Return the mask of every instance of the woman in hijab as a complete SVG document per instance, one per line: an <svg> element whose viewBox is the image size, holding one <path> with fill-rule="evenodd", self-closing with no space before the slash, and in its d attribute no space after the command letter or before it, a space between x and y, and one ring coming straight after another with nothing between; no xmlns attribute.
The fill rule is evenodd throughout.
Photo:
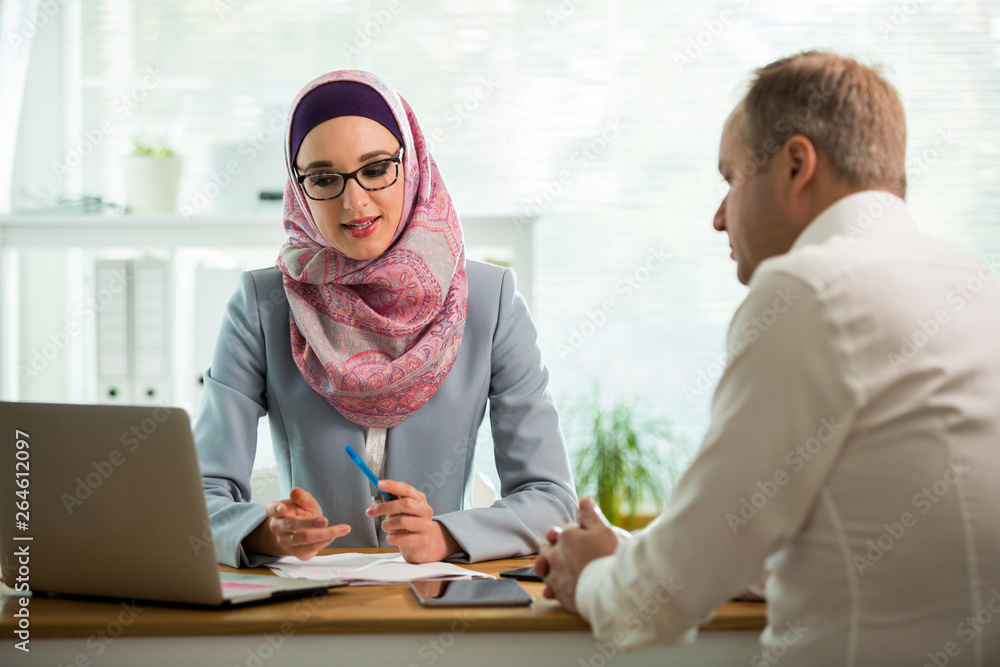
<svg viewBox="0 0 1000 667"><path fill-rule="evenodd" d="M223 565L255 567L289 554L308 560L324 547L397 546L407 561L466 560L471 562L534 553L550 525L567 523L575 517L576 499L565 447L529 313L508 269L466 260L459 218L409 105L382 78L362 71L337 71L312 80L293 101L285 149L288 178L282 211L287 238L274 268L245 272L227 307L195 430L218 559ZM490 507L462 510L472 480L476 437L488 404L502 497ZM268 414L284 500L261 505L250 502L250 476L255 456L257 421ZM357 450L382 482L376 490L348 457L345 445ZM384 502L379 490L396 497Z"/></svg>

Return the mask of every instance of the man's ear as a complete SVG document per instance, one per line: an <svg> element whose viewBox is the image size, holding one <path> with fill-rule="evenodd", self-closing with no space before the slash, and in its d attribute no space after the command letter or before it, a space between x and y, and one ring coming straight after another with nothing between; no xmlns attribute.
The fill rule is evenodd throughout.
<svg viewBox="0 0 1000 667"><path fill-rule="evenodd" d="M788 182L790 194L799 194L813 180L816 171L818 158L815 146L807 137L797 134L788 139L782 148L782 152L785 156L788 173Z"/></svg>

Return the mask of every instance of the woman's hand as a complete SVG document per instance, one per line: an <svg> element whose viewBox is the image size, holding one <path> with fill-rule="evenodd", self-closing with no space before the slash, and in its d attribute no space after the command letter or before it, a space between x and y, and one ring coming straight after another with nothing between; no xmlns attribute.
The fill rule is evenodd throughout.
<svg viewBox="0 0 1000 667"><path fill-rule="evenodd" d="M349 533L351 526L344 524L329 526L321 508L312 495L300 488L294 488L287 499L267 503L265 510L268 518L244 539L244 547L250 551L272 555L291 555L303 560L309 560L334 540Z"/></svg>
<svg viewBox="0 0 1000 667"><path fill-rule="evenodd" d="M388 543L398 547L405 560L411 563L433 562L442 560L459 551L460 546L447 529L440 523L433 520L433 510L427 502L424 494L406 483L390 480L381 480L378 486L380 490L396 496L395 500L373 504L365 513L370 517L385 516L381 525L387 536Z"/></svg>

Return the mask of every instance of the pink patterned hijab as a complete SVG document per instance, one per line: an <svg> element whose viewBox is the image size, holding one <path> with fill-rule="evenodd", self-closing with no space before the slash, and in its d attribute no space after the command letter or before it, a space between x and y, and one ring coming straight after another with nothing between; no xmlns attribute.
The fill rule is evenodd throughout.
<svg viewBox="0 0 1000 667"><path fill-rule="evenodd" d="M282 272L285 292L289 301L292 355L306 382L350 421L365 426L387 428L396 426L425 403L438 389L453 365L463 338L468 291L463 238L458 215L410 106L381 78L367 71L347 70L328 73L307 84L292 103L285 143L286 165L289 176L283 203L284 226L288 237L275 264ZM331 247L312 219L303 190L294 177L291 149L291 120L305 95L318 87L334 81L358 81L377 91L386 100L404 140L403 173L405 192L401 219L390 247L375 259L353 260Z"/></svg>

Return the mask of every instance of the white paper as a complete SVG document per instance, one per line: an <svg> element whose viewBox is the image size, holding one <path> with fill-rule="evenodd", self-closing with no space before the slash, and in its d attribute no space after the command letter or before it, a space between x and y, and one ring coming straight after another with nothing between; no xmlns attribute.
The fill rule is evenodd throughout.
<svg viewBox="0 0 1000 667"><path fill-rule="evenodd" d="M292 557L286 557L268 565L278 576L313 580L336 579L347 581L352 585L397 585L419 580L444 580L482 578L495 578L490 575L466 569L453 564L440 562L416 564L407 563L399 553L367 554L350 552L316 557L307 561Z"/></svg>

